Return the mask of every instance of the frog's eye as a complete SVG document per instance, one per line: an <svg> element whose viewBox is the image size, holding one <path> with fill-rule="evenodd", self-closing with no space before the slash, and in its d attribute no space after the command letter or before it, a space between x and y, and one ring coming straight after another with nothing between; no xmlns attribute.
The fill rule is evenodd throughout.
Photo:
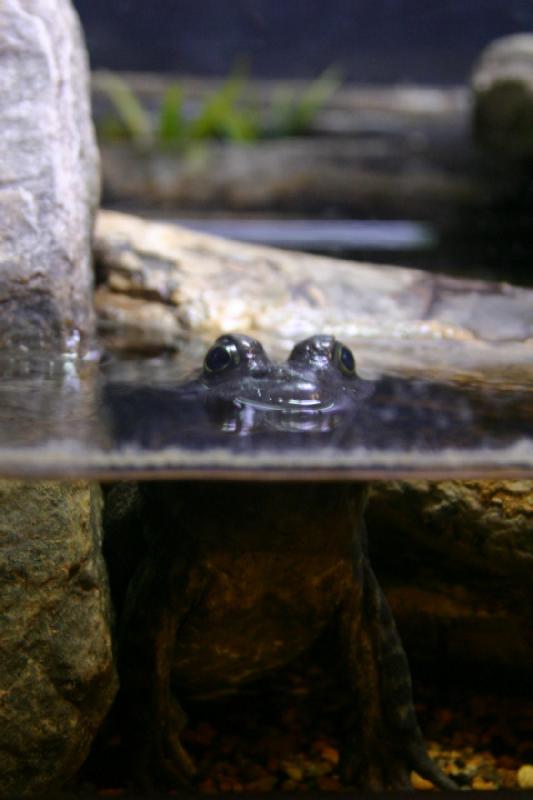
<svg viewBox="0 0 533 800"><path fill-rule="evenodd" d="M355 375L355 360L351 350L340 342L336 342L333 357L334 362L345 375Z"/></svg>
<svg viewBox="0 0 533 800"><path fill-rule="evenodd" d="M205 357L204 362L204 370L208 373L219 373L232 366L238 366L240 358L236 345L233 342L229 341L223 344L219 343L210 348Z"/></svg>

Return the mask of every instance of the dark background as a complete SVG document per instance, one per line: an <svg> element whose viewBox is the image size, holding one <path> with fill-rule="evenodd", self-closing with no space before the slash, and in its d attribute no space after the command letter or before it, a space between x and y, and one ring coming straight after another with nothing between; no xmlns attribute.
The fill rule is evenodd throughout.
<svg viewBox="0 0 533 800"><path fill-rule="evenodd" d="M245 56L252 75L259 77L312 77L333 63L339 66L345 79L360 82L416 81L422 83L459 83L465 80L481 48L492 39L506 34L533 30L533 0L74 0L83 22L93 66L113 69L174 71L205 76L226 75L239 57Z"/></svg>

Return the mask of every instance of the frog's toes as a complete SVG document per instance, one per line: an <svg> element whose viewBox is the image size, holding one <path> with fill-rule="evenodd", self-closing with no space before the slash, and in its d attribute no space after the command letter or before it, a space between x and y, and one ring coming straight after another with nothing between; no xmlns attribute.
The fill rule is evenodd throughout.
<svg viewBox="0 0 533 800"><path fill-rule="evenodd" d="M172 698L168 698L165 723L163 729L165 732L165 753L168 757L176 766L180 773L187 779L193 778L197 771L192 758L184 747L181 742L180 735L187 722L187 717L180 705Z"/></svg>
<svg viewBox="0 0 533 800"><path fill-rule="evenodd" d="M168 748L171 754L170 760L175 766L179 773L189 780L193 778L197 772L196 767L191 757L180 741L179 735L173 732L168 735Z"/></svg>
<svg viewBox="0 0 533 800"><path fill-rule="evenodd" d="M182 763L178 763L174 757L160 756L158 763L158 783L172 788L181 787L190 789L190 782L191 773L186 773Z"/></svg>
<svg viewBox="0 0 533 800"><path fill-rule="evenodd" d="M407 743L404 747L396 746L384 737L373 745L367 742L366 746L361 747L361 740L352 739L349 745L341 755L341 776L345 784L360 789L375 791L392 790L412 790L411 775L412 769L432 782L437 788L445 790L454 790L458 788L453 780L444 774L428 755L422 743L418 742Z"/></svg>
<svg viewBox="0 0 533 800"><path fill-rule="evenodd" d="M341 774L343 782L347 785L361 789L374 791L411 789L410 770L404 761L398 758L397 754L376 748L375 752L359 752L346 750L341 756Z"/></svg>
<svg viewBox="0 0 533 800"><path fill-rule="evenodd" d="M156 788L167 787L185 787L190 788L189 783L196 771L191 758L175 734L171 736L158 736L150 742L142 756L138 759L134 768L135 774L135 784L146 793L153 792Z"/></svg>
<svg viewBox="0 0 533 800"><path fill-rule="evenodd" d="M134 779L134 784L147 793L153 792L155 788L166 787L188 787L191 780L196 773L194 762L180 741L179 730L172 725L172 714L165 714L163 718L148 724L143 737L137 737L137 741L132 751Z"/></svg>
<svg viewBox="0 0 533 800"><path fill-rule="evenodd" d="M347 766L342 771L343 781L345 785L354 787L361 790L367 790L379 792L389 790L408 790L412 789L409 772L404 768L397 765L387 765L372 763L368 763L362 769L352 770Z"/></svg>
<svg viewBox="0 0 533 800"><path fill-rule="evenodd" d="M410 761L413 770L426 779L430 781L438 788L444 790L456 790L459 788L455 782L443 772L429 756L424 748L418 742L412 742L409 749Z"/></svg>

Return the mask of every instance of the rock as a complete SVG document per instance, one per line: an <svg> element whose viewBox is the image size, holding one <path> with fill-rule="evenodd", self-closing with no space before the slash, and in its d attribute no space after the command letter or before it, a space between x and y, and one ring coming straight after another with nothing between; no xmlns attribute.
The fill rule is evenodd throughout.
<svg viewBox="0 0 533 800"><path fill-rule="evenodd" d="M411 784L413 789L420 790L430 791L436 788L435 787L434 784L419 775L415 772L412 772L410 776Z"/></svg>
<svg viewBox="0 0 533 800"><path fill-rule="evenodd" d="M0 569L2 585L0 606L0 796L32 795L59 786L72 775L84 760L97 729L108 709L116 691L116 680L111 651L110 606L105 569L101 553L101 499L98 487L82 481L73 483L0 481Z"/></svg>
<svg viewBox="0 0 533 800"><path fill-rule="evenodd" d="M522 789L533 789L533 765L529 764L525 764L519 768L517 774L517 778L518 786Z"/></svg>
<svg viewBox="0 0 533 800"><path fill-rule="evenodd" d="M533 34L519 34L496 40L486 48L472 74L471 82L474 96L473 111L474 135L481 146L511 161L533 161Z"/></svg>
<svg viewBox="0 0 533 800"><path fill-rule="evenodd" d="M495 576L521 573L533 581L533 481L527 480L444 481L380 482L373 485L368 511L376 529L401 532L402 537L424 546L442 562L447 561L468 568L482 570Z"/></svg>
<svg viewBox="0 0 533 800"><path fill-rule="evenodd" d="M91 297L92 277L90 249L91 227L99 193L98 160L90 114L87 61L77 16L68 0L3 0L0 9L0 126L2 130L2 150L0 160L0 215L3 231L0 248L0 346L23 345L33 348L40 346L73 350L92 334L93 320Z"/></svg>
<svg viewBox="0 0 533 800"><path fill-rule="evenodd" d="M386 591L407 647L414 658L439 664L444 671L455 661L486 676L499 667L517 678L528 674L533 658L533 640L530 634L533 612L533 480L498 481L450 481L376 482L372 484L367 516L373 561Z"/></svg>
<svg viewBox="0 0 533 800"><path fill-rule="evenodd" d="M99 212L95 235L95 250L102 279L96 301L101 324L134 331L137 339L150 333L152 344L177 348L180 334L207 340L231 329L257 336L274 356L291 348L295 341L322 331L339 337L354 349L360 370L367 376L383 371L410 376L523 382L533 374L533 291L499 283L460 279L410 269L344 261L234 242L172 225L145 221L133 216L112 212Z"/></svg>

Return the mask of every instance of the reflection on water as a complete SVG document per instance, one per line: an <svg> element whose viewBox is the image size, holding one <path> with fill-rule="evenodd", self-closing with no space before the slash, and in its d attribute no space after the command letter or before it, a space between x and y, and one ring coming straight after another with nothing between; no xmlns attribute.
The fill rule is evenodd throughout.
<svg viewBox="0 0 533 800"><path fill-rule="evenodd" d="M241 477L287 476L420 477L515 475L533 473L533 440L531 436L532 391L526 386L509 388L464 386L383 376L374 381L361 381L353 404L343 406L332 404L312 413L301 405L280 409L244 402L237 397L215 403L204 385L192 379L190 359L170 357L123 361L113 359L76 362L70 359L14 358L0 357L4 377L0 390L0 473L4 475L54 477L126 477L142 474L154 477L178 477L234 475Z"/></svg>
<svg viewBox="0 0 533 800"><path fill-rule="evenodd" d="M342 250L353 252L360 250L387 251L406 251L421 250L425 251L434 247L436 243L436 232L427 224L405 220L372 220L272 219L218 218L204 219L183 218L169 219L180 226L234 240L277 247L326 253Z"/></svg>
<svg viewBox="0 0 533 800"><path fill-rule="evenodd" d="M70 356L54 357L17 352L0 354L0 368L2 375L0 390L0 475L3 467L2 451L7 448L20 448L28 462L28 471L31 471L31 458L36 449L51 441L60 441L71 438L76 441L79 447L106 446L106 426L102 424L100 402L98 357L94 355L83 362Z"/></svg>

